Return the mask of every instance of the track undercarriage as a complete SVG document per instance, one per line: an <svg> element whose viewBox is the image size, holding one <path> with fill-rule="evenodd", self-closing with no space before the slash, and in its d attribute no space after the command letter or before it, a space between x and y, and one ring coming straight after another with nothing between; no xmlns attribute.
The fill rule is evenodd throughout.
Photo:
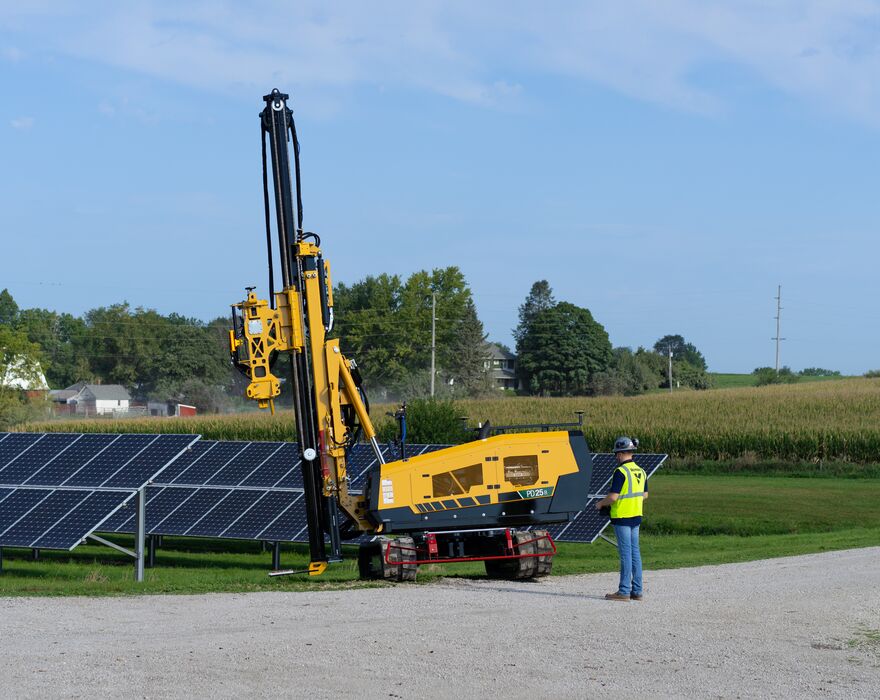
<svg viewBox="0 0 880 700"><path fill-rule="evenodd" d="M515 530L508 527L484 530L464 530L416 533L395 538L380 536L360 546L358 558L359 572L362 579L382 579L392 581L414 581L420 565L476 561L484 561L488 578L508 580L534 579L549 575L552 569L552 560L557 548L547 530Z"/></svg>

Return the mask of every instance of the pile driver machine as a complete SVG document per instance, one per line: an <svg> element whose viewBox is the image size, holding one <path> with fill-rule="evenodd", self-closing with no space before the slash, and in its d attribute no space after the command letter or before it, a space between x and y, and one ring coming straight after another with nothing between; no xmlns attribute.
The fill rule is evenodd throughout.
<svg viewBox="0 0 880 700"><path fill-rule="evenodd" d="M334 320L330 266L323 257L319 235L304 230L299 147L289 96L276 89L264 97L265 106L261 113L264 205L269 274L268 299L260 299L250 286L245 300L232 306L232 326L229 337L233 362L249 380L246 395L274 413L274 400L281 392L280 373L289 373L296 432L300 450L310 554L309 575L321 574L330 562L342 560L342 541L365 534L375 535L368 543L359 545L359 569L362 577L412 581L420 563L483 560L490 578L531 578L549 574L556 549L545 525L570 520L587 501L593 459L582 432L570 430L493 435L478 434L473 441L428 453L386 462L378 443L357 363L343 354L338 339L328 339ZM371 444L376 458L361 492L350 488L347 458L350 448L361 439ZM275 291L276 262L272 240L277 236L281 278L281 291ZM269 189L274 193L274 236Z"/></svg>

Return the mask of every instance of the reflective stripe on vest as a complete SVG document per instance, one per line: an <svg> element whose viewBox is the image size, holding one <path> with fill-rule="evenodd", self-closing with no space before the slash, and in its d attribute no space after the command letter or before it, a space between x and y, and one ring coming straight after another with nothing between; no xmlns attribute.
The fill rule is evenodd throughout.
<svg viewBox="0 0 880 700"><path fill-rule="evenodd" d="M643 470L634 462L630 461L617 466L624 476L624 484L617 500L612 503L610 515L611 519L635 517L643 515L644 485L646 476Z"/></svg>

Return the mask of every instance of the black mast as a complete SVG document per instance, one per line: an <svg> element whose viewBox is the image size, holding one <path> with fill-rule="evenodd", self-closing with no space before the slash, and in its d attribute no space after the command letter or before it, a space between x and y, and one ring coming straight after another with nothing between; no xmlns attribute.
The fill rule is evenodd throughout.
<svg viewBox="0 0 880 700"><path fill-rule="evenodd" d="M287 106L288 95L274 88L271 93L262 97L267 104L260 114L263 139L263 175L265 212L269 216L265 146L267 139L272 166L272 178L283 287L292 287L299 292L304 290L303 263L296 253L296 244L302 240L302 205L298 145L292 111ZM310 555L313 562L327 561L324 533L327 529L327 510L323 494L317 428L317 412L310 372L309 349L307 341L301 352L293 352L291 356L291 368L297 436L300 448L309 538ZM270 287L272 283L272 268L270 223L267 217L267 238L270 245ZM289 139L294 145L294 177L291 176L291 165L288 144ZM308 338L308 324L304 323L302 338ZM306 309L301 309L300 321L306 318ZM300 294L300 298L305 305L305 294Z"/></svg>

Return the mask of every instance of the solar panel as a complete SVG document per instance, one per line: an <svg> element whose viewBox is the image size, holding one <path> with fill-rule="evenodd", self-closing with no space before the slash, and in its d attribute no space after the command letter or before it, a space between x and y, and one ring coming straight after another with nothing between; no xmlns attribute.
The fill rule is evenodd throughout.
<svg viewBox="0 0 880 700"><path fill-rule="evenodd" d="M594 454L594 477L591 481L591 494L596 496L589 499L584 510L567 523L551 526L548 530L555 540L562 542L576 542L593 543L610 523L610 519L595 509L595 504L606 495L617 464L616 456L608 453ZM660 468L668 456L664 454L640 454L635 456L635 461L646 472L648 479ZM596 478L597 471L600 476Z"/></svg>
<svg viewBox="0 0 880 700"><path fill-rule="evenodd" d="M147 490L146 515L146 532L151 534L282 541L296 541L305 537L306 517L304 508L299 448L295 443L277 442L268 443L200 441L165 470ZM347 464L351 487L362 486L368 469L377 462L371 445L359 443L350 450ZM128 503L101 527L106 532L134 532L135 523L133 503ZM391 448L382 449L388 460L393 458ZM418 446L411 454L421 452L427 446Z"/></svg>
<svg viewBox="0 0 880 700"><path fill-rule="evenodd" d="M0 547L17 547L71 549L92 533L128 501L134 501L136 492L198 439L198 435L135 435L0 433Z"/></svg>
<svg viewBox="0 0 880 700"><path fill-rule="evenodd" d="M199 441L165 470L147 490L146 529L148 534L279 541L307 541L308 537L298 447L295 443L263 443ZM596 498L591 498L585 509L570 522L551 526L551 533L562 542L593 542L609 521L593 508ZM377 463L371 445L358 443L348 452L347 469L351 490L363 489L368 471ZM600 497L606 493L617 462L613 454L597 453L594 457L590 492ZM134 532L134 503L129 501L101 529L110 532ZM638 455L637 460L650 477L663 462L665 455ZM407 445L407 457L442 449L448 445ZM399 448L389 445L381 448L385 460L399 459ZM364 535L348 543L356 543L371 536Z"/></svg>

